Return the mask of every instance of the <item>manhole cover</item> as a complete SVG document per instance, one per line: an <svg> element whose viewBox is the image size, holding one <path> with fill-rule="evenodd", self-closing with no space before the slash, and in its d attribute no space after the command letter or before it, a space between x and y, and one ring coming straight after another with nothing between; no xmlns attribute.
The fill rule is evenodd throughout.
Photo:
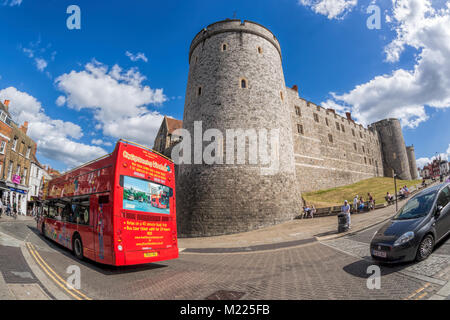
<svg viewBox="0 0 450 320"><path fill-rule="evenodd" d="M206 300L239 300L241 297L245 295L245 292L230 291L224 290L220 290L216 292L207 297Z"/></svg>

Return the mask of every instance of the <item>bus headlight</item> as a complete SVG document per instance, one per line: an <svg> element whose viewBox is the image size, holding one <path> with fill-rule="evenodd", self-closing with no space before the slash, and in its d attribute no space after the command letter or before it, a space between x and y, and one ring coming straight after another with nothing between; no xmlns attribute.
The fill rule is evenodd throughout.
<svg viewBox="0 0 450 320"><path fill-rule="evenodd" d="M118 245L118 250L120 251L124 250L123 249L122 245Z"/></svg>

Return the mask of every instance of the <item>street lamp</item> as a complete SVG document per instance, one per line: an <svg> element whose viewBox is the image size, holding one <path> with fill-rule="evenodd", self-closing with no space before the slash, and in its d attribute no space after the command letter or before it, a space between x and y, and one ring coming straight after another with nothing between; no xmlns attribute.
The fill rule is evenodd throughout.
<svg viewBox="0 0 450 320"><path fill-rule="evenodd" d="M392 171L394 180L395 200L396 208L396 212L398 211L397 192L397 187L396 183L397 175L394 170L393 168Z"/></svg>

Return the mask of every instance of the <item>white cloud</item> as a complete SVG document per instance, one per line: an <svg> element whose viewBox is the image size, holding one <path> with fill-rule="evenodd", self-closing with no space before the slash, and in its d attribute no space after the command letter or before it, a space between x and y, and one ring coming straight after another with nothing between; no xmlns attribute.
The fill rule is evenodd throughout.
<svg viewBox="0 0 450 320"><path fill-rule="evenodd" d="M60 161L70 166L75 166L96 158L107 153L104 149L96 146L91 146L71 140L72 139L80 139L83 135L81 127L71 122L52 119L46 115L40 102L34 97L25 92L22 92L13 87L10 87L0 90L0 100L11 100L9 110L13 119L20 124L25 121L29 121L28 134L37 144L37 149L38 153L50 159Z"/></svg>
<svg viewBox="0 0 450 320"><path fill-rule="evenodd" d="M110 68L94 60L93 62L86 64L85 69L81 71L73 71L62 75L55 80L58 89L64 92L67 105L72 108L79 110L84 109L93 109L94 117L98 122L95 127L98 130L102 129L104 134L116 138L127 138L146 145L152 145L163 116L157 112L148 110L145 105L152 104L158 105L167 100L162 89L153 89L141 83L146 79L135 67L124 71L118 64Z"/></svg>
<svg viewBox="0 0 450 320"><path fill-rule="evenodd" d="M48 65L47 61L41 58L36 58L35 60L36 66L39 71L44 71L44 70L47 66Z"/></svg>
<svg viewBox="0 0 450 320"><path fill-rule="evenodd" d="M298 0L299 4L310 8L316 13L326 16L329 19L341 19L357 5L358 0Z"/></svg>
<svg viewBox="0 0 450 320"><path fill-rule="evenodd" d="M112 146L112 143L110 142L104 141L101 139L93 139L91 142L92 144L97 145Z"/></svg>
<svg viewBox="0 0 450 320"><path fill-rule="evenodd" d="M135 62L139 60L141 60L145 62L148 62L148 60L144 53L139 52L135 55L128 51L126 51L125 55L129 57L131 61Z"/></svg>
<svg viewBox="0 0 450 320"><path fill-rule="evenodd" d="M20 6L22 2L22 0L5 0L3 3L4 6Z"/></svg>
<svg viewBox="0 0 450 320"><path fill-rule="evenodd" d="M66 102L66 100L65 96L59 96L56 101L55 103L59 106L63 106Z"/></svg>
<svg viewBox="0 0 450 320"><path fill-rule="evenodd" d="M445 8L438 10L433 9L429 0L393 0L392 21L397 35L389 45L385 47L386 60L390 62L398 61L405 47L409 46L418 49L415 67L411 70L398 69L389 74L380 75L365 83L358 85L349 92L342 94L331 94L334 102L351 108L354 117L365 125L383 118L394 117L399 118L403 126L415 127L429 118L425 111L425 106L440 108L450 107L450 53L450 1Z"/></svg>

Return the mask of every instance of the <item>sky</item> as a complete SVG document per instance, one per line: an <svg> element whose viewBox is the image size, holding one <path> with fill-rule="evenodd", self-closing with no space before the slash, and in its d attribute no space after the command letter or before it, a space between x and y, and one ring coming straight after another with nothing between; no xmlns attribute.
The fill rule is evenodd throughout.
<svg viewBox="0 0 450 320"><path fill-rule="evenodd" d="M10 100L10 112L17 123L29 122L29 134L37 143L37 157L40 162L63 171L112 151L117 140L122 137L151 147L164 115L182 120L188 72L188 54L190 42L201 29L214 22L229 18L255 21L269 28L279 40L282 50L286 86L298 85L300 96L319 105L336 109L340 114L350 110L354 119L365 125L389 117L400 118L406 145L414 144L418 166L422 166L438 154L450 159L450 0L331 0L179 1L111 0L107 1L59 0L0 0L0 101ZM74 13L67 8L76 4L80 9L80 29L68 29L67 21ZM379 28L372 28L374 10L367 10L372 4L379 8Z"/></svg>

